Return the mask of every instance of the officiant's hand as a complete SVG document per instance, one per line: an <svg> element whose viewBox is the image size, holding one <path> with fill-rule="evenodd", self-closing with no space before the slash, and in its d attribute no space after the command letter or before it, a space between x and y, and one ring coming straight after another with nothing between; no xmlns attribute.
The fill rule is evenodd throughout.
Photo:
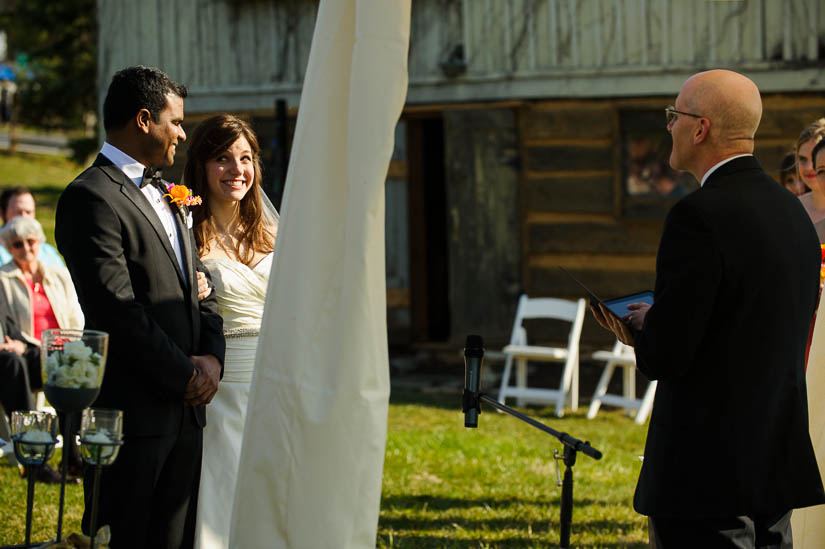
<svg viewBox="0 0 825 549"><path fill-rule="evenodd" d="M630 346L634 346L634 339L629 325L625 322L619 319L607 311L600 303L597 308L591 305L590 309L598 323L604 328L614 333L619 341Z"/></svg>
<svg viewBox="0 0 825 549"><path fill-rule="evenodd" d="M651 306L650 304L642 302L628 304L627 309L631 312L623 317L623 320L631 326L633 330L639 331L642 329L645 317Z"/></svg>
<svg viewBox="0 0 825 549"><path fill-rule="evenodd" d="M196 270L197 285L198 291L198 300L200 301L204 299L210 295L212 290L208 285L206 277L204 273Z"/></svg>
<svg viewBox="0 0 825 549"><path fill-rule="evenodd" d="M220 378L220 373L221 369L220 362L212 355L190 356L195 367L195 371L184 393L184 400L188 403L195 406L209 403L217 391Z"/></svg>

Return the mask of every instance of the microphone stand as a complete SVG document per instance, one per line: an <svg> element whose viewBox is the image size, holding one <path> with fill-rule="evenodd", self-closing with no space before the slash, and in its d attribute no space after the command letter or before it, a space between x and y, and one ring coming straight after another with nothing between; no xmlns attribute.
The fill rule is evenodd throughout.
<svg viewBox="0 0 825 549"><path fill-rule="evenodd" d="M601 459L602 453L593 447L586 441L579 440L566 433L560 432L499 402L485 393L481 392L475 393L464 388L463 397L463 409L465 413L471 409L476 409L480 414L482 401L558 439L564 446L562 459L565 465L564 477L563 477L560 513L560 549L569 549L572 520L573 498L573 472L572 468L576 461L577 453L581 452L596 460ZM559 459L555 454L554 459Z"/></svg>

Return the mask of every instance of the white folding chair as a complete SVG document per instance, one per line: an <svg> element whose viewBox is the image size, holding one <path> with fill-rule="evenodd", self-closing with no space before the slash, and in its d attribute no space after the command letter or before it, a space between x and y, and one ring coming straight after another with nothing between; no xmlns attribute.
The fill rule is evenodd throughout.
<svg viewBox="0 0 825 549"><path fill-rule="evenodd" d="M597 414L602 404L606 404L624 408L627 413L636 410L635 423L640 424L644 423L651 410L657 384L657 381L651 381L648 386L642 399L637 399L635 392L636 383L635 379L636 365L635 352L633 348L624 344L617 340L612 351L603 350L594 352L591 358L606 362L603 372L593 396L587 415L588 420L594 418ZM607 393L608 386L614 372L617 367L622 369L622 374L623 387L621 395Z"/></svg>
<svg viewBox="0 0 825 549"><path fill-rule="evenodd" d="M523 405L529 402L538 403L556 403L556 416L563 416L565 404L569 398L572 411L578 408L579 360L579 342L585 314L585 300L571 301L553 298L530 298L524 294L520 297L509 345L501 349L505 356L505 366L498 401L504 404L506 397L515 397L517 405ZM526 331L523 325L524 320L537 318L554 319L570 322L571 326L566 347L553 347L532 345L528 344ZM561 381L558 389L528 387L527 382L527 360L546 362L564 362ZM516 364L516 386L510 384L511 369L514 360Z"/></svg>

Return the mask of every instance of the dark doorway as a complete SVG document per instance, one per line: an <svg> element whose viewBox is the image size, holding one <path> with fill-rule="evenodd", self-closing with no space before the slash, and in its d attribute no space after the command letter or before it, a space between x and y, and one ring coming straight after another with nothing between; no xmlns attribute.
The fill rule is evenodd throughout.
<svg viewBox="0 0 825 549"><path fill-rule="evenodd" d="M444 124L440 113L427 113L407 117L408 142L410 253L410 298L413 343L440 342L448 340L450 333L450 318L448 288L447 206L445 184Z"/></svg>

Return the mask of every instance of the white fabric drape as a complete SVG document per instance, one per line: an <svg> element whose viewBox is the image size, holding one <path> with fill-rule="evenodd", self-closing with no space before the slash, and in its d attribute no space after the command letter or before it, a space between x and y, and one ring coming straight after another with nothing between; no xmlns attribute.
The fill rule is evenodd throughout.
<svg viewBox="0 0 825 549"><path fill-rule="evenodd" d="M322 0L319 8L290 161L277 242L251 390L229 544L239 548L345 549L375 547L386 433L389 386L386 324L384 183L394 143L394 129L406 98L410 11L410 0Z"/></svg>
<svg viewBox="0 0 825 549"><path fill-rule="evenodd" d="M825 400L823 396L825 392L825 296L822 296L817 314L808 361L806 377L810 435L820 472L825 471ZM792 518L793 545L795 549L822 549L825 545L825 504L817 506L793 510Z"/></svg>

